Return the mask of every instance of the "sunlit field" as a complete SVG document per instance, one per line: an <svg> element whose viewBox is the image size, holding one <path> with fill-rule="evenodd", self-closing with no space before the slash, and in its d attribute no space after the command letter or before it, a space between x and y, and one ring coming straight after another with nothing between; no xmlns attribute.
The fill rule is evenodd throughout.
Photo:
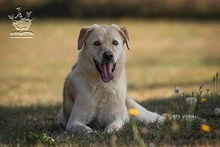
<svg viewBox="0 0 220 147"><path fill-rule="evenodd" d="M162 100L166 100L175 96L174 87L176 85L181 88L180 96L182 93L190 95L197 92L200 86L203 85L203 92L210 88L210 93L214 91L213 86L213 78L220 69L220 22L191 21L165 20L161 19L157 20L131 20L127 19L109 20L41 20L37 18L33 21L29 30L34 32L34 38L30 39L15 39L10 38L10 32L15 30L10 20L6 21L1 20L0 47L0 113L1 129L8 121L11 126L16 125L16 120L23 119L25 125L25 119L30 119L34 121L48 119L55 119L56 115L62 102L62 94L63 82L71 67L77 59L78 50L77 49L77 41L79 32L82 27L91 25L95 23L102 24L117 24L121 26L125 26L128 30L130 37L131 50L126 50L127 56L127 62L126 67L128 83L128 91L129 95L139 102L147 103L153 99L160 100L160 105L163 105ZM16 138L16 130L11 130L8 136L12 140ZM157 102L151 108L152 111L166 112L164 106L162 110L157 110ZM19 132L23 133L25 129Z"/></svg>
<svg viewBox="0 0 220 147"><path fill-rule="evenodd" d="M135 99L139 101L156 98L161 99L172 96L175 83L186 93L190 93L197 90L200 85L207 86L204 88L212 88L212 79L216 72L220 71L220 22L214 22L175 21L159 20L92 20L88 21L66 20L40 20L36 19L32 23L30 30L34 32L34 39L11 39L9 35L11 31L15 30L10 21L1 21L1 32L0 36L1 40L0 49L0 85L1 104L5 106L27 106L31 104L52 104L60 103L62 99L62 90L63 82L72 65L77 59L78 50L77 49L77 38L81 27L91 25L95 23L104 24L110 24L114 23L127 28L130 35L131 50L127 51L127 65L128 93Z"/></svg>

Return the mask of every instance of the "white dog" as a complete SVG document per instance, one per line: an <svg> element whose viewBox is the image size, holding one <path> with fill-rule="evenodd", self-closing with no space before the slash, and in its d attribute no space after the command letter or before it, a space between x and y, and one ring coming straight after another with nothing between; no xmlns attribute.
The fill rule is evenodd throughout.
<svg viewBox="0 0 220 147"><path fill-rule="evenodd" d="M63 92L63 107L61 108L57 118L59 124L62 123L70 133L89 133L93 131L89 126L92 124L100 128L104 128L106 132L111 132L120 129L125 122L129 121L131 117L133 117L137 120L141 120L147 123L156 121L163 122L167 118L147 110L136 102L126 94L127 90L126 74L125 69L126 56L124 47L124 43L128 49L130 49L128 32L127 32L126 28L115 25L98 25L94 24L93 26L82 28L79 35L78 42L78 50L80 50L77 61L65 81ZM132 108L138 111L137 116L131 116L128 111Z"/></svg>

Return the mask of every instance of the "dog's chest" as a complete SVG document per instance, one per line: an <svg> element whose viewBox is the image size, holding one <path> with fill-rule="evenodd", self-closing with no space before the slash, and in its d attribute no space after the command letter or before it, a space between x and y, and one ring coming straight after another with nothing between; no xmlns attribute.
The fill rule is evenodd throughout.
<svg viewBox="0 0 220 147"><path fill-rule="evenodd" d="M109 85L107 84L103 86L102 84L101 86L99 85L89 84L91 97L90 100L92 101L90 101L93 106L95 113L95 119L99 120L103 120L114 119L121 110L125 102L126 88L122 87L114 87L114 85L109 84Z"/></svg>
<svg viewBox="0 0 220 147"><path fill-rule="evenodd" d="M93 104L97 106L96 107L100 108L100 109L107 105L110 106L118 101L122 101L120 100L124 99L125 93L126 93L124 89L123 91L123 88L115 87L116 86L109 84L108 86L107 84L103 86L102 84L101 86L99 85L89 84L89 89L91 96L91 100Z"/></svg>

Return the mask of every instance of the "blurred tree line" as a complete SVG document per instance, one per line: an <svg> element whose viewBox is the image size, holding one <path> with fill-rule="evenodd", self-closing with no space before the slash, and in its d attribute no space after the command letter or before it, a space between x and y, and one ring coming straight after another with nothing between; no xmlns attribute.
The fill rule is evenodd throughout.
<svg viewBox="0 0 220 147"><path fill-rule="evenodd" d="M0 18L7 18L8 14L16 13L16 7L21 5L22 11L33 10L36 17L41 18L47 17L62 18L118 18L122 17L145 18L155 18L159 17L172 18L184 18L207 19L220 19L220 0L0 0Z"/></svg>

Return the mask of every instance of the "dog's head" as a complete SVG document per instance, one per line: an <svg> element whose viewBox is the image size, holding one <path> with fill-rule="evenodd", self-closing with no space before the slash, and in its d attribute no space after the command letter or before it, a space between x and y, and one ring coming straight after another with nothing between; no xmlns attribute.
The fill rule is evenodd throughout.
<svg viewBox="0 0 220 147"><path fill-rule="evenodd" d="M120 57L121 57L121 54L124 54L124 42L129 50L130 49L128 32L127 31L124 27L120 28L119 26L112 24L114 25L94 25L89 27L85 27L81 29L78 40L78 47L79 51L81 49L88 54L88 56L93 62L94 68L96 68L104 82L108 82L114 79L114 75L113 73L115 70Z"/></svg>

